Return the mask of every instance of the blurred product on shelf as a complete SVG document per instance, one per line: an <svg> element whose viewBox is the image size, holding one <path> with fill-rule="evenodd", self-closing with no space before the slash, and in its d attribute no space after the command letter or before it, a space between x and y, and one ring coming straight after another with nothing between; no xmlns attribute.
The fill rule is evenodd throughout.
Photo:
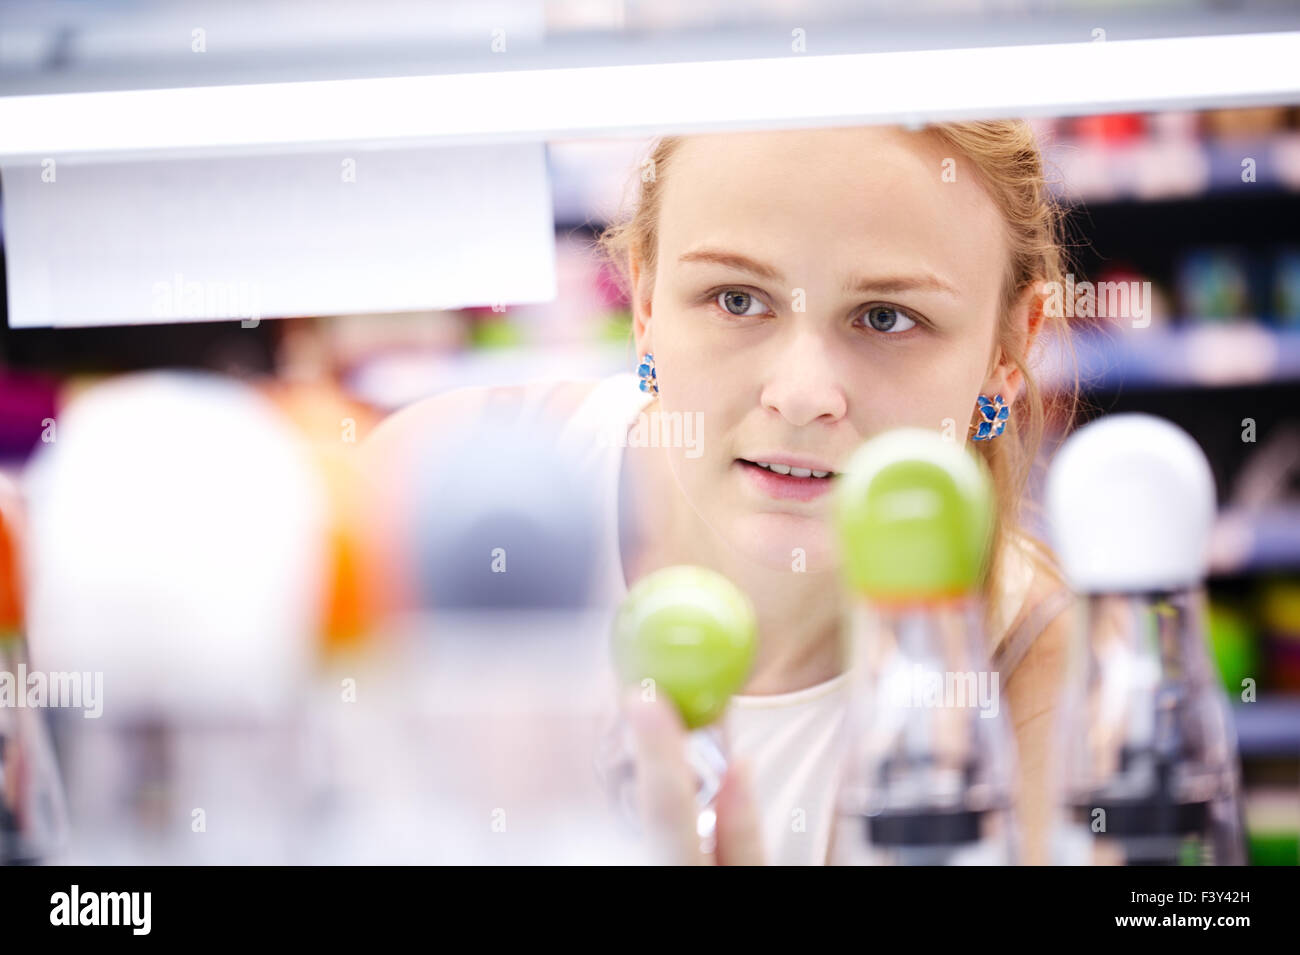
<svg viewBox="0 0 1300 955"><path fill-rule="evenodd" d="M572 609L583 606L599 570L595 490L582 480L558 446L558 433L535 404L517 414L489 402L478 416L456 421L451 432L428 435L413 452L403 486L401 514L410 531L404 555L416 569L415 593L423 609L555 608Z"/></svg>
<svg viewBox="0 0 1300 955"><path fill-rule="evenodd" d="M1122 114L1105 114L1077 117L1072 124L1074 133L1083 140L1094 141L1109 145L1123 144L1136 139L1143 134L1146 128L1144 115L1137 113L1126 113Z"/></svg>
<svg viewBox="0 0 1300 955"><path fill-rule="evenodd" d="M1250 861L1251 865L1300 866L1300 801L1294 788L1273 784L1248 791L1245 809L1250 834L1249 839Z"/></svg>
<svg viewBox="0 0 1300 955"><path fill-rule="evenodd" d="M1049 165L1060 171L1052 188L1069 202L1090 201L1193 199L1221 190L1235 190L1245 187L1300 189L1300 109L1265 107L1202 112L1170 111L1160 113L1100 115L1037 123Z"/></svg>
<svg viewBox="0 0 1300 955"><path fill-rule="evenodd" d="M1259 312L1252 306L1246 258L1241 250L1230 248L1192 249L1183 255L1178 270L1178 295L1181 312L1190 323L1238 322L1248 320Z"/></svg>
<svg viewBox="0 0 1300 955"><path fill-rule="evenodd" d="M1259 680L1258 637L1247 614L1214 599L1209 600L1207 615L1207 630L1214 662L1221 682L1230 699L1237 699L1241 693L1245 679Z"/></svg>
<svg viewBox="0 0 1300 955"><path fill-rule="evenodd" d="M1272 307L1268 312L1275 324L1281 328L1300 329L1300 247L1285 247L1277 250L1273 265Z"/></svg>
<svg viewBox="0 0 1300 955"><path fill-rule="evenodd" d="M0 866L44 863L62 849L69 835L66 804L55 753L46 724L44 707L50 704L51 685L47 675L37 670L24 637L22 546L24 536L21 494L16 483L0 474Z"/></svg>
<svg viewBox="0 0 1300 955"><path fill-rule="evenodd" d="M1129 262L1109 263L1099 271L1092 286L1095 299L1096 326L1116 329L1121 332L1146 333L1150 330L1168 328L1174 320L1168 296L1161 284Z"/></svg>
<svg viewBox="0 0 1300 955"><path fill-rule="evenodd" d="M1275 689L1292 693L1300 693L1300 582L1293 579L1274 579L1263 582L1260 599L1260 624L1265 636L1268 669Z"/></svg>
<svg viewBox="0 0 1300 955"><path fill-rule="evenodd" d="M1191 110L1168 110L1159 112L1145 114L1147 129L1157 139L1185 141L1194 140L1203 132L1202 113Z"/></svg>
<svg viewBox="0 0 1300 955"><path fill-rule="evenodd" d="M1194 196L1203 193L1211 183L1211 162L1198 140L1200 120L1197 113L1172 111L1146 115L1147 136L1131 146L1133 173L1133 192L1136 199L1149 200Z"/></svg>
<svg viewBox="0 0 1300 955"><path fill-rule="evenodd" d="M1286 127L1289 120L1290 108L1283 106L1267 106L1263 107L1242 107L1227 109L1212 109L1204 112L1204 127L1210 135L1223 139L1228 139L1263 136Z"/></svg>
<svg viewBox="0 0 1300 955"><path fill-rule="evenodd" d="M1080 386L1088 391L1129 391L1166 388L1206 388L1290 383L1300 380L1300 336L1295 329L1279 333L1257 322L1244 322L1127 330L1121 325L1096 325L1076 330L1067 358L1050 349L1043 359L1040 375L1042 387L1053 390L1072 387L1076 370Z"/></svg>
<svg viewBox="0 0 1300 955"><path fill-rule="evenodd" d="M464 310L471 319L469 341L472 348L483 349L516 347L525 343L525 336L522 328L513 320L505 309L498 311L488 308L473 308Z"/></svg>
<svg viewBox="0 0 1300 955"><path fill-rule="evenodd" d="M273 404L246 384L206 372L142 372L109 378L78 391L59 415L57 439L41 446L23 477L31 517L29 611L34 646L60 660L105 668L146 666L159 680L124 677L115 694L118 708L138 704L195 708L245 705L250 713L283 705L277 694L311 654L317 617L326 498L307 446Z"/></svg>
<svg viewBox="0 0 1300 955"><path fill-rule="evenodd" d="M269 379L260 388L301 432L313 455L328 497L327 580L324 591L322 634L326 651L351 650L373 635L393 597L387 585L391 578L390 555L386 554L371 519L375 493L359 462L359 445L378 421L379 415L370 408L349 398L327 379L314 383Z"/></svg>
<svg viewBox="0 0 1300 955"><path fill-rule="evenodd" d="M84 390L59 416L57 440L41 447L24 476L30 516L27 554L30 637L42 667L56 672L97 674L106 692L101 715L90 720L78 709L53 709L77 839L69 848L71 860L98 863L283 861L294 858L296 831L287 824L306 810L300 716L318 649L326 574L328 497L307 445L271 401L244 384L210 373L146 372L115 377ZM213 832L195 839L209 821Z"/></svg>
<svg viewBox="0 0 1300 955"><path fill-rule="evenodd" d="M7 476L0 475L0 634L16 634L21 632L24 618L23 603L23 575L21 564L23 505L19 486Z"/></svg>
<svg viewBox="0 0 1300 955"><path fill-rule="evenodd" d="M55 416L59 386L58 378L50 374L18 371L6 368L0 362L0 460L24 460L41 440L41 436Z"/></svg>
<svg viewBox="0 0 1300 955"><path fill-rule="evenodd" d="M1243 444L1250 449L1244 453L1220 513L1212 550L1212 565L1216 573L1229 574L1248 570L1263 571L1300 568L1300 423L1285 422Z"/></svg>

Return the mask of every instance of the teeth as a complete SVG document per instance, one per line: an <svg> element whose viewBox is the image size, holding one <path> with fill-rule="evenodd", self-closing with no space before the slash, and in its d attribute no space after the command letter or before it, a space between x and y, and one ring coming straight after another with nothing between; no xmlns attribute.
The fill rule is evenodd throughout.
<svg viewBox="0 0 1300 955"><path fill-rule="evenodd" d="M764 462L752 462L763 468L779 474L803 478L811 477L818 478L827 478L834 472L808 469Z"/></svg>

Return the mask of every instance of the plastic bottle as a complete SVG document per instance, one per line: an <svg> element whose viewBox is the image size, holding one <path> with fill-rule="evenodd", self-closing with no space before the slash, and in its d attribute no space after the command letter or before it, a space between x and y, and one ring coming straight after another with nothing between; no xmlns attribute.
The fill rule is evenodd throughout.
<svg viewBox="0 0 1300 955"><path fill-rule="evenodd" d="M836 824L829 860L834 864L1011 864L1017 859L1019 837L1012 809L1015 762L1014 742L1000 699L1000 678L989 659L979 587L991 541L994 492L985 466L974 454L925 429L895 429L870 440L854 453L836 491L835 517L852 611L847 631L854 683L845 726L846 753L836 799Z"/></svg>
<svg viewBox="0 0 1300 955"><path fill-rule="evenodd" d="M1215 508L1214 484L1208 461L1193 439L1173 424L1146 414L1111 415L1079 430L1061 447L1048 478L1047 501L1054 543L1072 588L1084 598L1081 626L1059 724L1064 763L1063 796L1065 820L1055 849L1057 862L1141 864L1243 864L1244 855L1235 736L1225 698L1209 657L1204 579Z"/></svg>
<svg viewBox="0 0 1300 955"><path fill-rule="evenodd" d="M751 669L757 645L757 618L750 599L721 573L700 566L676 565L649 574L633 586L616 615L612 630L612 658L620 681L649 695L665 694L675 706L688 730L686 758L697 776L697 829L703 853L715 849L716 799L727 768L726 743L718 723L732 694L741 688ZM635 819L635 770L627 727L619 719L603 762L610 767L601 773L622 810Z"/></svg>

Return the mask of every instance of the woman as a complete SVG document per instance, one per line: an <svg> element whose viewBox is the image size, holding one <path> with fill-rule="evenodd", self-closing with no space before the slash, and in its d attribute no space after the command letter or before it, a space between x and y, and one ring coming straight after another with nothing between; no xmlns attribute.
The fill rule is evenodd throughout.
<svg viewBox="0 0 1300 955"><path fill-rule="evenodd" d="M656 844L670 861L822 863L831 829L835 734L846 684L840 637L844 611L828 517L831 480L853 450L878 431L908 424L977 437L1000 496L994 552L985 586L990 638L1019 747L1021 819L1029 862L1043 861L1051 798L1053 714L1062 678L1069 600L1047 551L1018 530L1019 504L1044 420L1043 400L1030 375L1029 358L1047 324L1064 321L1044 313L1044 283L1061 281L1060 212L1047 194L1038 147L1027 124L1007 121L938 125L915 131L876 126L662 138L642 167L633 215L601 234L601 245L627 281L639 369L606 380L458 391L406 408L378 429L371 442L380 459L411 436L476 413L485 403L516 402L555 422L594 473L607 474L615 543L606 595L614 600L636 579L662 566L690 563L718 569L750 595L759 616L760 648L750 680L725 717L734 762L720 795L715 856L703 858L696 837L692 779L682 756L680 721L664 703L626 702L626 715L636 730L639 802ZM1004 431L978 434L980 395L1010 407ZM664 418L683 427L674 441L657 441Z"/></svg>

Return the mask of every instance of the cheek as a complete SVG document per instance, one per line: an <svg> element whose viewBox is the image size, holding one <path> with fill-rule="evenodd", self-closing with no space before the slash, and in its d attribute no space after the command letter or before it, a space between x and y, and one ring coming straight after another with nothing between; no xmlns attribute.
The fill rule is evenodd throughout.
<svg viewBox="0 0 1300 955"><path fill-rule="evenodd" d="M710 395L727 385L728 393L741 383L743 363L735 360L735 346L721 347L718 343L720 336L711 333L715 331L707 326L693 329L685 316L675 314L658 320L653 343L653 350L661 387L667 399L678 406L702 409L710 402Z"/></svg>
<svg viewBox="0 0 1300 955"><path fill-rule="evenodd" d="M968 356L929 353L906 360L882 363L862 372L863 386L850 395L856 431L866 439L882 431L897 427L918 427L933 430L956 425L959 432L969 422L983 377L982 372Z"/></svg>
<svg viewBox="0 0 1300 955"><path fill-rule="evenodd" d="M662 353L656 345L655 360L660 389L659 408L673 421L675 434L680 430L680 438L672 442L673 467L683 485L687 486L692 480L692 472L715 471L721 456L731 452L730 439L746 411L746 401L754 401L752 373L746 374L741 363L729 363L707 359L695 348L676 349L670 344Z"/></svg>

